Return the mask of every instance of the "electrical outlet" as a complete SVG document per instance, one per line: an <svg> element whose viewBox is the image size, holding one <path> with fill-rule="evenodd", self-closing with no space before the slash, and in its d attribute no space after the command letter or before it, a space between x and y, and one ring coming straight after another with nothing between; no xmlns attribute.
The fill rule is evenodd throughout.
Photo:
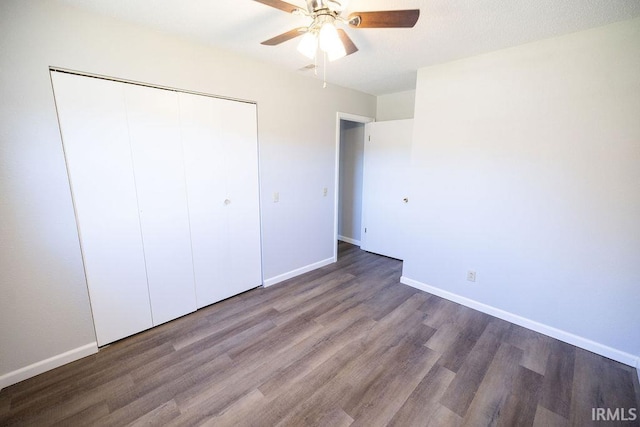
<svg viewBox="0 0 640 427"><path fill-rule="evenodd" d="M279 192L274 192L273 195L273 201L274 203L278 203L279 201Z"/></svg>
<svg viewBox="0 0 640 427"><path fill-rule="evenodd" d="M469 270L467 273L467 281L474 282L476 281L476 272L472 270Z"/></svg>
<svg viewBox="0 0 640 427"><path fill-rule="evenodd" d="M327 187L324 187L323 190L323 196L326 197L328 193L328 191Z"/></svg>

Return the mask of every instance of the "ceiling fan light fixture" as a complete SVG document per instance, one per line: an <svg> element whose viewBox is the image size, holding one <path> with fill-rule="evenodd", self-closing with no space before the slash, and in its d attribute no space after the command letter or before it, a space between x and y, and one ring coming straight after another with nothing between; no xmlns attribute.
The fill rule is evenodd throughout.
<svg viewBox="0 0 640 427"><path fill-rule="evenodd" d="M297 50L302 54L310 59L314 59L315 58L318 45L318 38L314 33L309 31L303 37L298 45Z"/></svg>
<svg viewBox="0 0 640 427"><path fill-rule="evenodd" d="M337 59L346 55L346 51L335 26L333 22L328 21L323 24L320 30L319 37L319 43L320 49L329 55L330 60Z"/></svg>
<svg viewBox="0 0 640 427"><path fill-rule="evenodd" d="M337 59L339 59L346 56L346 50L344 46L341 41L340 46L337 46L332 50L328 52L328 57L329 61L333 61Z"/></svg>

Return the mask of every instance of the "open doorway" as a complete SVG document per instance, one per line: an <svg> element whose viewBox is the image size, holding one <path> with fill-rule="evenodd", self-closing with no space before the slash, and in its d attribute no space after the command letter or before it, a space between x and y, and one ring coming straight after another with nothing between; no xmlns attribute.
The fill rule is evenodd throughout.
<svg viewBox="0 0 640 427"><path fill-rule="evenodd" d="M362 211L362 188L365 133L365 124L373 121L373 118L358 116L342 113L338 113L336 128L336 187L335 192L336 196L335 235L335 245L334 256L337 261L339 255L338 246L340 241L355 245L360 247L360 242Z"/></svg>
<svg viewBox="0 0 640 427"><path fill-rule="evenodd" d="M340 126L340 147L339 180L340 184L339 191L338 214L338 240L360 246L362 203L363 158L364 150L364 124L341 119Z"/></svg>

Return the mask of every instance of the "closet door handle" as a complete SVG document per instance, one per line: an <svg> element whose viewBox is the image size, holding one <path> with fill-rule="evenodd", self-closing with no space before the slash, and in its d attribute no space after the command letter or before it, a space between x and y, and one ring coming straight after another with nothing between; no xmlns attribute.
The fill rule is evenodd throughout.
<svg viewBox="0 0 640 427"><path fill-rule="evenodd" d="M224 201L224 205L229 205L231 202L231 200L229 199L225 199Z"/></svg>

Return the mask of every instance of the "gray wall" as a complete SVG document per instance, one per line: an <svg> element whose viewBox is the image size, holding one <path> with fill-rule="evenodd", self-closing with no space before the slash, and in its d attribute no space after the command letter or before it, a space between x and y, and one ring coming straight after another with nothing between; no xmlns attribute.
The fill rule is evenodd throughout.
<svg viewBox="0 0 640 427"><path fill-rule="evenodd" d="M408 119L414 118L414 113L416 90L412 90L410 91L405 91L377 96L377 106L376 117L377 121L382 121Z"/></svg>
<svg viewBox="0 0 640 427"><path fill-rule="evenodd" d="M340 139L340 175L339 214L338 235L355 244L359 244L361 233L362 199L363 160L364 140L364 124L345 120L341 120Z"/></svg>
<svg viewBox="0 0 640 427"><path fill-rule="evenodd" d="M264 277L268 279L332 258L334 247L334 194L323 195L323 188L334 189L336 117L337 111L366 116L375 116L376 97L334 86L323 89L321 81L240 57L235 54L85 12L51 1L23 0L3 0L0 4L0 237L0 384L18 370L62 361L79 348L93 344L95 340L74 215L53 99L48 67L54 66L160 85L255 101L258 105ZM272 203L273 192L280 192L280 203Z"/></svg>
<svg viewBox="0 0 640 427"><path fill-rule="evenodd" d="M640 354L640 148L640 18L419 70L417 88L412 159L412 195L409 251L404 264L405 277L515 316L532 327L541 327L572 342L633 365ZM466 281L467 269L477 271L476 283Z"/></svg>

